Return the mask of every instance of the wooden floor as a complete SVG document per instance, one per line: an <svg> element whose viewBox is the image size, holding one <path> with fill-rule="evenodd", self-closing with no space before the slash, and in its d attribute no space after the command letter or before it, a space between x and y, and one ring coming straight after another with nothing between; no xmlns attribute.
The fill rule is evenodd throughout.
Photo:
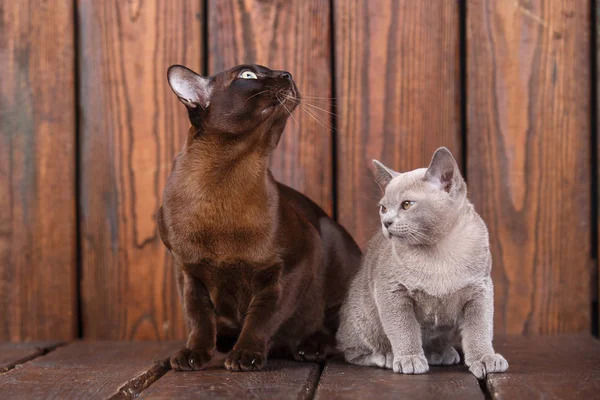
<svg viewBox="0 0 600 400"><path fill-rule="evenodd" d="M212 366L201 372L177 373L169 369L167 361L170 354L180 348L182 342L77 342L69 343L37 342L21 344L0 344L0 399L83 398L87 399L122 398L167 399L243 399L247 398L290 399L371 399L376 400L405 398L434 399L449 398L472 399L519 399L540 398L563 399L587 399L600 398L600 342L588 335L548 337L498 337L495 342L496 349L506 357L510 364L509 373L491 375L484 381L479 382L462 366L432 368L428 374L413 376L395 374L388 370L352 366L335 359L322 366L314 363L300 363L284 360L270 360L265 370L251 373L229 373L222 368L223 358L217 359Z"/></svg>

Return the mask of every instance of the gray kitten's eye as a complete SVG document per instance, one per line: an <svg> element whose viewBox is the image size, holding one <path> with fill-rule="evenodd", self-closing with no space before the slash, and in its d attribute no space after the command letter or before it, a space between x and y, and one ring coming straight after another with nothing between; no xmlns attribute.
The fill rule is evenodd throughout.
<svg viewBox="0 0 600 400"><path fill-rule="evenodd" d="M401 203L401 207L403 210L407 210L416 202L412 201L405 201Z"/></svg>
<svg viewBox="0 0 600 400"><path fill-rule="evenodd" d="M257 79L257 75L253 72L249 70L243 70L239 75L240 78L247 79Z"/></svg>
<svg viewBox="0 0 600 400"><path fill-rule="evenodd" d="M380 206L380 211L381 213L385 213L387 212L387 208L385 206L381 205Z"/></svg>

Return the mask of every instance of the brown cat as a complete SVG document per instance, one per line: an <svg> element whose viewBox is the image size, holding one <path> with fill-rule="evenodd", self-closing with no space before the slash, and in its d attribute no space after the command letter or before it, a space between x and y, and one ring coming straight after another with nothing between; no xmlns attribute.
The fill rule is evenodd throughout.
<svg viewBox="0 0 600 400"><path fill-rule="evenodd" d="M230 371L259 370L265 365L268 352L287 355L302 360L321 359L335 344L334 339L338 324L338 312L351 278L360 263L360 250L348 233L307 197L275 181L268 167L269 154L277 145L289 115L299 103L300 95L290 73L255 65L241 65L211 77L203 77L184 67L175 65L168 70L169 85L187 107L191 124L185 146L175 161L164 191L163 204L158 213L158 222L161 238L174 257L177 281L189 334L187 345L170 359L174 370L200 370L213 358L214 350L230 351L224 365Z"/></svg>

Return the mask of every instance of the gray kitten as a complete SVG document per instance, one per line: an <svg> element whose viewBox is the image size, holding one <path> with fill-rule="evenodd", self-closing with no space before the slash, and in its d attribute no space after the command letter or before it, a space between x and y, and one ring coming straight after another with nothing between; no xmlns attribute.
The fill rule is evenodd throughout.
<svg viewBox="0 0 600 400"><path fill-rule="evenodd" d="M399 373L416 374L428 372L428 365L449 365L459 363L461 358L455 347L462 345L466 365L479 380L492 372L504 372L508 367L508 362L492 348L493 324L493 284L490 276L491 258L487 228L467 197L467 188L452 154L445 148L440 148L435 153L429 167L398 174L375 160L377 182L386 190L380 204L382 233L376 234L369 244L360 269L354 279L341 312L341 321L337 336L338 346L348 362L360 365L387 368Z"/></svg>

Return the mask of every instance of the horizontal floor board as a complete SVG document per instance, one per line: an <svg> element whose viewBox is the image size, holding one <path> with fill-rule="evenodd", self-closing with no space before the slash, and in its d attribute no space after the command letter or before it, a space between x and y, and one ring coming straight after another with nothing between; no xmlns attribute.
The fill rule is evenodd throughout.
<svg viewBox="0 0 600 400"><path fill-rule="evenodd" d="M345 399L374 399L379 400L404 398L409 399L415 398L422 399L483 399L484 397L477 380L464 366L440 367L433 367L427 374L417 375L407 375L397 374L385 369L370 367L362 367L345 363L341 360L337 359L328 362L322 374L316 393L316 399L322 400Z"/></svg>
<svg viewBox="0 0 600 400"><path fill-rule="evenodd" d="M503 374L491 374L487 379L488 390L494 398L511 399L541 398L562 399L586 399L597 398L600 393L600 342L589 335L573 335L571 336L538 336L526 337L516 336L500 337L496 339L495 344L496 351L500 352L509 362L509 370Z"/></svg>
<svg viewBox="0 0 600 400"><path fill-rule="evenodd" d="M0 391L2 399L45 398L107 398L120 393L121 397L132 397L167 371L165 362L171 354L181 347L182 342L75 342L59 348L46 355L34 359L5 373L0 375Z"/></svg>
<svg viewBox="0 0 600 400"><path fill-rule="evenodd" d="M170 371L146 390L142 392L141 399L212 399L244 399L249 398L272 399L312 399L319 376L319 366L315 363L306 363L283 360L269 360L266 367L262 370L257 372L227 372L223 366L224 357L220 356L214 360L208 368L202 371L190 372L180 372Z"/></svg>
<svg viewBox="0 0 600 400"><path fill-rule="evenodd" d="M5 372L15 367L15 365L21 364L40 356L60 345L60 342L50 341L41 341L37 342L11 343L0 343L0 373Z"/></svg>

